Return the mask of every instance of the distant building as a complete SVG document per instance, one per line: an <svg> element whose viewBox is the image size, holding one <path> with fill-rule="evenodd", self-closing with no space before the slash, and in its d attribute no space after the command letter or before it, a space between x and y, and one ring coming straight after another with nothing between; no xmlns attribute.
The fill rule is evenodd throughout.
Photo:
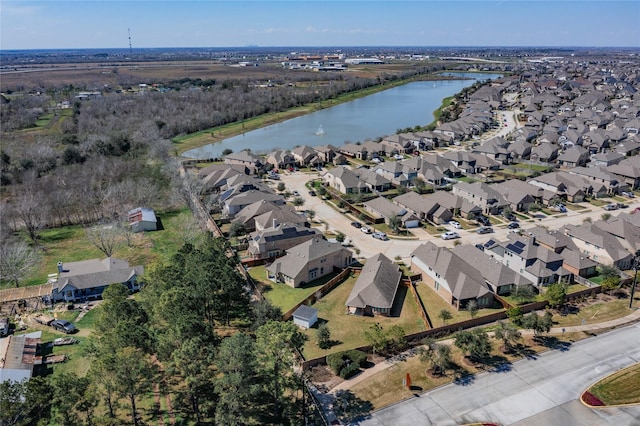
<svg viewBox="0 0 640 426"><path fill-rule="evenodd" d="M6 338L0 340L0 383L7 381L19 382L30 379L33 373L33 367L42 361L36 355L37 346L41 343L41 331L21 335L12 335Z"/></svg>
<svg viewBox="0 0 640 426"><path fill-rule="evenodd" d="M133 209L128 212L128 218L129 224L133 232L153 231L157 231L157 218L153 209L141 207Z"/></svg>

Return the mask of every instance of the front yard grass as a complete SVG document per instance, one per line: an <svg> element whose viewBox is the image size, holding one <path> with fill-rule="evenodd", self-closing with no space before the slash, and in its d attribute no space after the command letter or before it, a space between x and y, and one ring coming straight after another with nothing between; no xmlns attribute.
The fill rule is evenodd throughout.
<svg viewBox="0 0 640 426"><path fill-rule="evenodd" d="M424 323L420 317L418 305L408 288L400 284L392 312L400 312L399 317L372 317L348 315L345 303L357 279L353 275L312 306L318 310L319 323L326 322L331 334L331 338L335 343L329 350L321 350L317 344L316 327L305 331L308 339L303 349L304 359L313 359L324 355L367 345L364 334L372 325L379 323L385 330L396 324L403 328L405 334L410 334L425 330Z"/></svg>
<svg viewBox="0 0 640 426"><path fill-rule="evenodd" d="M607 405L634 404L640 403L640 386L637 385L640 383L640 362L630 367L617 372L612 375L605 378L592 386L589 391Z"/></svg>
<svg viewBox="0 0 640 426"><path fill-rule="evenodd" d="M428 315L434 328L442 326L443 322L438 316L442 310L448 310L452 315L452 319L446 322L450 324L471 319L469 312L465 310L458 311L443 299L431 288L424 282L420 282L416 287L417 292L425 307ZM478 310L477 317L479 317L493 313L503 311L504 309L483 308Z"/></svg>

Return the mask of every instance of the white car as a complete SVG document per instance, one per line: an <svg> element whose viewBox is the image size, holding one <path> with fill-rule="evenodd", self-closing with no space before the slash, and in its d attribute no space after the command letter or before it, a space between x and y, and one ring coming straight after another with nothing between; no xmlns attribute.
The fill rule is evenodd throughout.
<svg viewBox="0 0 640 426"><path fill-rule="evenodd" d="M441 238L445 240L461 238L457 232L451 231L449 231L442 234L441 233Z"/></svg>
<svg viewBox="0 0 640 426"><path fill-rule="evenodd" d="M363 226L360 229L363 233L367 234L371 234L373 232L371 228L367 226Z"/></svg>
<svg viewBox="0 0 640 426"><path fill-rule="evenodd" d="M403 160L404 158L404 156L399 154L395 154L393 158L396 160Z"/></svg>
<svg viewBox="0 0 640 426"><path fill-rule="evenodd" d="M457 229L462 229L462 227L460 223L456 221L450 221L448 224L454 228Z"/></svg>

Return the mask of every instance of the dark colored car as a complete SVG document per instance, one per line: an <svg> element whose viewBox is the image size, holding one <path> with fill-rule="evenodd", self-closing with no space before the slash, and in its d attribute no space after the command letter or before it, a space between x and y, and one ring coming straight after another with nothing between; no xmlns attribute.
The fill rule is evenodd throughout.
<svg viewBox="0 0 640 426"><path fill-rule="evenodd" d="M55 330L63 332L67 334L73 333L77 331L77 329L74 324L73 324L66 320L53 320L55 321L51 322L50 326L54 328Z"/></svg>
<svg viewBox="0 0 640 426"><path fill-rule="evenodd" d="M310 196L316 196L316 192L312 190L310 190L309 193Z"/></svg>
<svg viewBox="0 0 640 426"><path fill-rule="evenodd" d="M490 220L486 217L484 216L480 216L477 218L477 222L478 222L485 226L490 226L491 224Z"/></svg>
<svg viewBox="0 0 640 426"><path fill-rule="evenodd" d="M493 233L493 228L492 228L488 226L482 226L484 227L480 227L477 231L478 234L482 234Z"/></svg>
<svg viewBox="0 0 640 426"><path fill-rule="evenodd" d="M509 229L516 229L520 227L519 223L515 222L511 222L508 226Z"/></svg>
<svg viewBox="0 0 640 426"><path fill-rule="evenodd" d="M505 218L510 221L517 221L517 217L512 213L505 215Z"/></svg>
<svg viewBox="0 0 640 426"><path fill-rule="evenodd" d="M356 221L352 222L351 221L351 226L355 227L353 228L359 228L357 229L361 228L362 225L358 222L354 222Z"/></svg>

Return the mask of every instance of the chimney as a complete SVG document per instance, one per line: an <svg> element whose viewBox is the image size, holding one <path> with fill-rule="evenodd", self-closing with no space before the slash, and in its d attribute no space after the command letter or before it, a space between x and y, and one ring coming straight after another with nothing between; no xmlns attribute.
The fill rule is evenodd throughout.
<svg viewBox="0 0 640 426"><path fill-rule="evenodd" d="M272 224L273 228L275 228L278 226L278 222L277 219L273 218L273 220Z"/></svg>
<svg viewBox="0 0 640 426"><path fill-rule="evenodd" d="M64 262L60 261L57 264L58 272L60 275L63 271L63 263Z"/></svg>

